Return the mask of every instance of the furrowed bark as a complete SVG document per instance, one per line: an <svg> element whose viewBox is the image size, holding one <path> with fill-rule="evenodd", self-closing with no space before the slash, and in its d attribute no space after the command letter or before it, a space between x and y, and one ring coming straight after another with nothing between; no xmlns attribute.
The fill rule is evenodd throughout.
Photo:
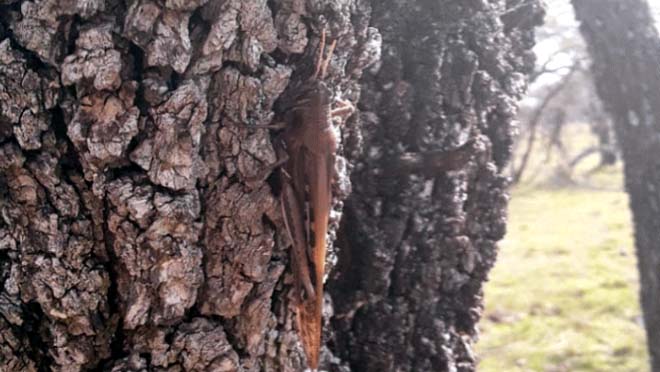
<svg viewBox="0 0 660 372"><path fill-rule="evenodd" d="M640 295L652 368L654 372L660 371L660 251L658 244L660 236L660 162L657 155L660 151L660 74L657 67L660 56L660 39L646 1L636 0L573 0L576 15L581 24L581 31L587 42L593 61L592 70L598 94L612 117L624 164L625 185L627 190L635 228L635 240L640 280Z"/></svg>
<svg viewBox="0 0 660 372"><path fill-rule="evenodd" d="M9 370L136 370L299 371L305 363L294 325L287 235L276 196L277 182L254 182L276 159L269 132L249 126L272 124L280 115L278 102L287 100L313 67L318 37L324 27L337 42L327 81L335 90L356 103L363 83L362 113L345 124L336 164L329 241L333 241L340 222L342 202L352 190L347 170L355 168L354 195L342 220L337 251L329 246L328 267L332 297L326 307L327 348L322 351L322 368L343 371L417 371L474 370L475 361L471 349L481 308L481 286L496 256L496 242L505 233L506 181L500 172L510 155L516 105L532 67L533 26L541 20L536 1L430 1L304 0L210 1L0 0L0 315L0 356ZM363 70L381 58L381 41L385 46L382 60L363 77Z"/></svg>
<svg viewBox="0 0 660 372"><path fill-rule="evenodd" d="M356 155L352 194L347 202L338 237L339 262L330 287L335 308L333 351L347 361L352 371L474 371L477 365L471 346L477 337L476 325L482 313L482 286L497 255L497 242L505 233L507 197L507 180L502 174L511 154L518 100L525 91L527 75L533 71L533 28L543 17L538 1L373 1L372 23L383 35L382 61L365 74L360 105L364 151ZM428 175L412 166L410 174L400 174L401 158L410 159L409 152L422 154L444 151L450 156L471 140L481 145L462 147L470 152L469 160L457 169L440 167Z"/></svg>
<svg viewBox="0 0 660 372"><path fill-rule="evenodd" d="M324 27L338 43L329 71L331 87L356 101L359 94L357 79L376 54L369 41L377 32L367 28L369 9L364 1L235 0L211 1L0 0L0 325L0 360L5 370L80 370L299 371L304 357L294 328L287 238L278 202L270 183L250 181L276 161L269 132L249 126L270 124L279 113L275 101L293 93L296 85L313 66L318 36ZM349 189L345 166L338 174L337 208ZM356 135L351 125L346 127L346 138ZM341 214L334 213L333 232Z"/></svg>

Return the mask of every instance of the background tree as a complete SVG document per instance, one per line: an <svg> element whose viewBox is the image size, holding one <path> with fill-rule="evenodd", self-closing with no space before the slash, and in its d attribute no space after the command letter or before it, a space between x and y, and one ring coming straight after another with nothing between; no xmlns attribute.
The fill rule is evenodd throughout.
<svg viewBox="0 0 660 372"><path fill-rule="evenodd" d="M611 165L616 162L616 145L613 140L611 124L596 94L591 73L588 68L589 56L584 41L579 32L570 0L549 0L548 11L543 27L538 29L538 42L534 49L538 57L538 63L530 78L530 90L521 104L521 111L519 118L521 125L521 140L516 143L518 156L513 159L511 173L515 184L521 181L532 183L545 166L554 159L558 160L559 168L555 170L555 175L561 177L561 181L575 182L573 171L580 161L593 154L600 154L600 166ZM594 145L579 150L578 154L573 154L562 142L562 134L567 129L571 132L576 125L588 125L596 136L598 142ZM530 164L530 157L538 148L545 152L545 160L538 165Z"/></svg>
<svg viewBox="0 0 660 372"><path fill-rule="evenodd" d="M660 39L647 3L642 0L573 0L577 17L581 22L581 30L586 40L593 60L592 71L600 97L612 118L625 165L625 185L630 197L630 206L633 214L637 255L640 274L641 300L653 371L660 371L660 251L658 244L660 237L660 164L656 155L660 152L660 120L660 72L657 67L660 56Z"/></svg>
<svg viewBox="0 0 660 372"><path fill-rule="evenodd" d="M328 300L328 344L323 363L335 370L474 370L475 360L470 350L481 309L481 286L496 256L496 243L505 230L506 178L500 174L509 158L517 104L532 66L533 27L541 20L537 1L416 1L403 6L397 1L234 0L214 1L0 0L0 357L6 370L136 370L299 371L304 363L293 320L287 237L276 197L277 182L253 181L276 161L269 132L249 126L270 123L282 115L277 99L290 96L312 68L322 28L338 43L329 71L329 83L335 92L357 102L363 70L379 58L382 32L385 56L363 79L362 113L345 126L336 179L334 225L339 225L341 201L350 191L347 169L355 168L354 193L339 233L339 265L331 274L332 301Z"/></svg>
<svg viewBox="0 0 660 372"><path fill-rule="evenodd" d="M497 255L496 243L505 234L508 179L502 174L511 154L518 100L525 91L525 75L532 71L534 59L530 49L534 44L533 27L541 21L541 9L538 2L392 1L374 2L372 24L383 33L383 60L364 76L360 107L363 132L364 150L355 163L352 194L347 201L338 239L340 247L338 269L330 285L336 315L333 319L336 335L333 349L356 371L467 371L475 370L475 357L471 350L477 334L476 325L482 312L482 286ZM472 160L464 164L457 164L449 171L427 168L428 173L403 168L400 160L440 149L450 153L473 141L467 151Z"/></svg>

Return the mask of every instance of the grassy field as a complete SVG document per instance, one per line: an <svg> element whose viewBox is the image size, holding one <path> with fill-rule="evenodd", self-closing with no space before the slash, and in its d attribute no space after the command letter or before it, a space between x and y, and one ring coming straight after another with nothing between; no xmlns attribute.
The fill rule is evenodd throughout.
<svg viewBox="0 0 660 372"><path fill-rule="evenodd" d="M539 185L513 189L509 212L509 231L501 246L500 256L485 288L486 306L477 353L480 357L479 372L541 371L545 372L576 371L648 371L646 346L638 299L638 280L627 197L623 191L611 191L621 188L621 170L614 168L593 178L608 185L607 191L584 187L552 187Z"/></svg>

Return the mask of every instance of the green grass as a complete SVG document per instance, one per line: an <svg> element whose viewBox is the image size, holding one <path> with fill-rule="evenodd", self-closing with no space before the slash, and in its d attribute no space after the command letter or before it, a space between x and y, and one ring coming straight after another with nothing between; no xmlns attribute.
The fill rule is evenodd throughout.
<svg viewBox="0 0 660 372"><path fill-rule="evenodd" d="M512 190L507 238L502 241L498 261L485 288L486 306L484 318L480 324L481 336L476 348L480 359L479 372L541 371L545 372L592 371L641 372L648 371L647 354L638 298L638 278L627 195L622 191L597 191L592 188L576 187L562 188L535 185L518 187ZM609 169L593 177L601 185L610 185L607 190L620 189L621 169Z"/></svg>

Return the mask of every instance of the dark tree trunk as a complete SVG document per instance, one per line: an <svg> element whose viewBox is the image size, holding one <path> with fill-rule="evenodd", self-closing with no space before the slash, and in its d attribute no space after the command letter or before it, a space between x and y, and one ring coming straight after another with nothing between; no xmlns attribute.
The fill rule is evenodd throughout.
<svg viewBox="0 0 660 372"><path fill-rule="evenodd" d="M590 123L591 132L598 138L599 147L601 148L600 154L600 163L595 169L616 164L618 158L617 149L618 144L616 143L614 130L611 117L602 107L600 100L588 103L589 109L587 118Z"/></svg>
<svg viewBox="0 0 660 372"><path fill-rule="evenodd" d="M312 71L322 29L337 43L327 82L334 92L357 103L363 70L380 58L381 36L370 21L385 34L385 57L364 80L367 92L360 104L364 112L343 125L334 191L336 210L331 219L331 237L336 234L342 202L351 189L347 169L356 168L355 194L339 235L340 263L329 282L336 312L328 305L328 346L323 352L324 366L343 371L406 371L473 370L475 362L470 349L481 310L481 286L495 258L495 242L504 235L507 181L499 174L510 154L516 104L532 66L533 27L540 19L536 1L418 1L316 0L131 0L0 0L0 364L5 371L57 370L300 371L305 363L295 327L288 240L277 197L277 183L259 179L276 160L269 131L254 126L277 122L283 115L280 105Z"/></svg>
<svg viewBox="0 0 660 372"><path fill-rule="evenodd" d="M524 93L526 77L533 69L533 27L541 21L542 11L538 3L531 1L484 2L480 1L388 1L374 2L372 23L383 35L383 61L365 75L360 105L364 151L356 160L352 178L353 192L347 202L338 237L339 253L338 269L330 284L335 309L333 350L356 371L474 371L476 362L471 348L477 334L476 325L482 313L482 285L495 260L498 242L505 233L507 199L507 179L502 174L510 157L518 99ZM436 150L452 151L467 143L472 159L449 173L440 169L402 174L399 159Z"/></svg>
<svg viewBox="0 0 660 372"><path fill-rule="evenodd" d="M660 371L660 156L660 72L657 65L660 60L660 40L647 3L642 0L572 0L593 60L592 70L599 96L612 116L625 167L625 181L635 225L635 236L641 288L641 299L653 371Z"/></svg>
<svg viewBox="0 0 660 372"><path fill-rule="evenodd" d="M600 153L600 162L599 166L610 166L616 164L617 160L617 155L616 151L606 150L607 149L615 149L615 145L611 125L608 117L602 117L592 124L592 132L597 136L600 146L603 150Z"/></svg>

